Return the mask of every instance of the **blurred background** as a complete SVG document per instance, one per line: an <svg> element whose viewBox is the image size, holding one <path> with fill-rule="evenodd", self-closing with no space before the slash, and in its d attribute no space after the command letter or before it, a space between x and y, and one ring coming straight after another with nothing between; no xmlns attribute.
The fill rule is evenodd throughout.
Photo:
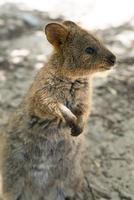
<svg viewBox="0 0 134 200"><path fill-rule="evenodd" d="M89 143L86 162L86 175L91 185L95 199L129 200L134 200L134 1L132 0L74 0L40 0L36 1L28 0L0 0L0 127L6 126L8 118L20 102L30 85L38 69L42 67L51 51L51 47L47 41L43 32L43 28L49 21L56 21L60 22L64 20L72 20L88 29L98 36L117 57L117 63L115 68L108 76L95 78L94 83L93 106L91 116L87 128L87 139Z"/></svg>

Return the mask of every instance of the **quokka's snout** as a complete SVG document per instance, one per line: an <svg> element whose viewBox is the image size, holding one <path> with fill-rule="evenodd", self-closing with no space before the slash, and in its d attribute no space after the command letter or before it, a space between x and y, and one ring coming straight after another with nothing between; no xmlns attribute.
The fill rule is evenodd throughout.
<svg viewBox="0 0 134 200"><path fill-rule="evenodd" d="M104 68L107 70L111 69L116 63L116 57L110 50L105 47L104 50L104 52L102 56L103 58L102 59L104 64Z"/></svg>
<svg viewBox="0 0 134 200"><path fill-rule="evenodd" d="M110 65L111 66L115 65L116 61L116 56L112 53L110 53L107 57L107 61Z"/></svg>

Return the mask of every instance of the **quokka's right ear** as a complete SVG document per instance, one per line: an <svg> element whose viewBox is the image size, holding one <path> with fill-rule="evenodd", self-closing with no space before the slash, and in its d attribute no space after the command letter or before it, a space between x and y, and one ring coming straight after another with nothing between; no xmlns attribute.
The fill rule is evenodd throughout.
<svg viewBox="0 0 134 200"><path fill-rule="evenodd" d="M49 23L51 24L47 24L45 28L45 32L47 39L53 46L58 47L66 40L68 33L68 29L64 26L60 24L56 23Z"/></svg>

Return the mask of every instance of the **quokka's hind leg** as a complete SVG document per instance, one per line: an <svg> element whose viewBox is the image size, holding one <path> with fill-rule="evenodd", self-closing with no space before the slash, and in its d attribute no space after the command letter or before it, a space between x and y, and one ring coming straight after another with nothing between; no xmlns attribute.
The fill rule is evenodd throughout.
<svg viewBox="0 0 134 200"><path fill-rule="evenodd" d="M55 200L67 200L65 198L64 191L63 193L62 189L58 189L57 191L58 195L57 193L57 199Z"/></svg>
<svg viewBox="0 0 134 200"><path fill-rule="evenodd" d="M39 198L39 196L37 195L31 194L33 193L26 191L28 190L24 191L26 190L22 191L19 195L19 193L16 193L14 194L10 192L11 193L4 193L2 197L2 200L47 200L44 198Z"/></svg>
<svg viewBox="0 0 134 200"><path fill-rule="evenodd" d="M16 200L45 200L47 199L43 198L42 199L38 197L40 196L38 194L34 195L32 192L27 190L27 188L23 191L22 192L19 196L18 196Z"/></svg>
<svg viewBox="0 0 134 200"><path fill-rule="evenodd" d="M25 199L23 193L21 193L17 198L16 200L24 200Z"/></svg>
<svg viewBox="0 0 134 200"><path fill-rule="evenodd" d="M2 182L2 199L5 200L19 200L21 199L21 195L24 189L24 184L25 178L24 178L26 174L24 169L23 168L23 163L19 161L16 159L17 155L15 157L15 155L13 156L9 154L9 155L5 161L3 163L2 170L1 168Z"/></svg>
<svg viewBox="0 0 134 200"><path fill-rule="evenodd" d="M21 192L22 188L22 187L20 183L18 181L18 183L14 185L14 186L9 188L9 186L7 184L3 183L2 198L2 200L27 200L23 198L25 197L22 198L22 190Z"/></svg>

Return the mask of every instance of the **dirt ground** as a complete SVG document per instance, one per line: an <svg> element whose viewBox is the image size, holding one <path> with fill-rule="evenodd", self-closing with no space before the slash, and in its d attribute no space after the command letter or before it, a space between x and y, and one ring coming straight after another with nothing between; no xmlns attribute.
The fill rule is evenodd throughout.
<svg viewBox="0 0 134 200"><path fill-rule="evenodd" d="M98 199L103 200L107 199L118 200L134 200L134 47L134 18L118 27L111 27L104 30L99 30L95 31L109 48L117 55L117 66L108 77L96 77L94 80L94 89L92 113L90 117L87 129L87 138L89 142L87 161L87 180L90 184L89 188L92 195L89 199L97 200ZM51 50L50 46L46 40L43 33L42 28L48 21L52 21L47 13L41 13L37 11L32 11L22 10L10 4L7 4L0 8L0 127L6 126L7 120L19 103L22 97L26 92L37 70L42 66ZM59 22L60 18L55 20Z"/></svg>

